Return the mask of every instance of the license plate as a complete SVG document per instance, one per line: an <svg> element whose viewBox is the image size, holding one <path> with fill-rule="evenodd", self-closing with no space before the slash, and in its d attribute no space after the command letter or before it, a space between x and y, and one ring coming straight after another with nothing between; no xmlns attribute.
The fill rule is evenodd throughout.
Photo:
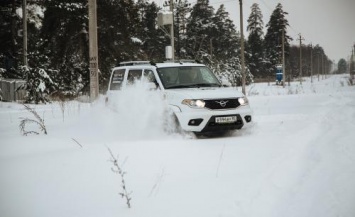
<svg viewBox="0 0 355 217"><path fill-rule="evenodd" d="M216 123L233 123L237 121L237 116L226 116L224 117L216 117L215 120Z"/></svg>

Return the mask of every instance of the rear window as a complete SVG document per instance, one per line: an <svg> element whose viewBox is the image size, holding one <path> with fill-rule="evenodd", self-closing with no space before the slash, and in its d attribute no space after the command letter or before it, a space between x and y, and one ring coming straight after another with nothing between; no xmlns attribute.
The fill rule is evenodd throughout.
<svg viewBox="0 0 355 217"><path fill-rule="evenodd" d="M113 72L110 86L110 90L120 90L122 87L123 80L124 78L125 69L118 69L120 70L116 70Z"/></svg>

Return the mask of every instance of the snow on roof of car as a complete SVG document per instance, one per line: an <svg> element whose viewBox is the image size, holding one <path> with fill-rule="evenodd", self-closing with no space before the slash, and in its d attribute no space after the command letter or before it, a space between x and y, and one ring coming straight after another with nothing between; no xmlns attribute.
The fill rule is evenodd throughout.
<svg viewBox="0 0 355 217"><path fill-rule="evenodd" d="M171 67L184 66L206 66L203 64L197 63L183 62L179 63L173 62L169 62L165 63L158 63L155 65L159 68Z"/></svg>
<svg viewBox="0 0 355 217"><path fill-rule="evenodd" d="M114 69L123 68L143 68L141 67L148 68L152 67L163 68L172 67L191 66L205 66L204 64L189 62L170 62L158 63L154 63L147 61L128 61L124 62L121 62L119 66L114 67Z"/></svg>

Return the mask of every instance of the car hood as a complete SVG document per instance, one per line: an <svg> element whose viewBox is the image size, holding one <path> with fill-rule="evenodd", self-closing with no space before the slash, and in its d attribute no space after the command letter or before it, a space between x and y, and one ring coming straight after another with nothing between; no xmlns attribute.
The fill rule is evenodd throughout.
<svg viewBox="0 0 355 217"><path fill-rule="evenodd" d="M173 89L169 89L165 90L166 96L169 99L216 99L235 98L245 96L240 92L235 89L236 88L218 87L212 87L210 88L193 88Z"/></svg>

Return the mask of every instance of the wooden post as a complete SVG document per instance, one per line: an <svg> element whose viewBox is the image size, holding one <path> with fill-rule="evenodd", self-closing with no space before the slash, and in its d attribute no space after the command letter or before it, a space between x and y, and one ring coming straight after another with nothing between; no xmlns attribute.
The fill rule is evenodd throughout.
<svg viewBox="0 0 355 217"><path fill-rule="evenodd" d="M23 18L23 64L24 66L28 66L27 53L27 4L26 0L23 0L22 8Z"/></svg>
<svg viewBox="0 0 355 217"><path fill-rule="evenodd" d="M172 13L173 19L172 17L173 23L172 21L170 32L171 38L172 54L172 60L174 63L175 57L175 45L174 38L175 40L174 35L174 1L172 0L170 0L170 10Z"/></svg>
<svg viewBox="0 0 355 217"><path fill-rule="evenodd" d="M283 86L285 89L286 77L285 61L285 46L284 48L285 44L284 46L285 42L285 38L284 29L282 31L282 62L283 78ZM290 87L290 84L289 85Z"/></svg>
<svg viewBox="0 0 355 217"><path fill-rule="evenodd" d="M242 92L245 96L246 93L245 86L246 81L245 68L244 51L244 42L243 25L243 13L242 0L239 0L240 6L240 25L241 37L241 58L242 82Z"/></svg>
<svg viewBox="0 0 355 217"><path fill-rule="evenodd" d="M97 34L97 13L96 0L89 0L89 45L90 77L90 100L91 102L97 99L99 92L98 71L98 55Z"/></svg>

